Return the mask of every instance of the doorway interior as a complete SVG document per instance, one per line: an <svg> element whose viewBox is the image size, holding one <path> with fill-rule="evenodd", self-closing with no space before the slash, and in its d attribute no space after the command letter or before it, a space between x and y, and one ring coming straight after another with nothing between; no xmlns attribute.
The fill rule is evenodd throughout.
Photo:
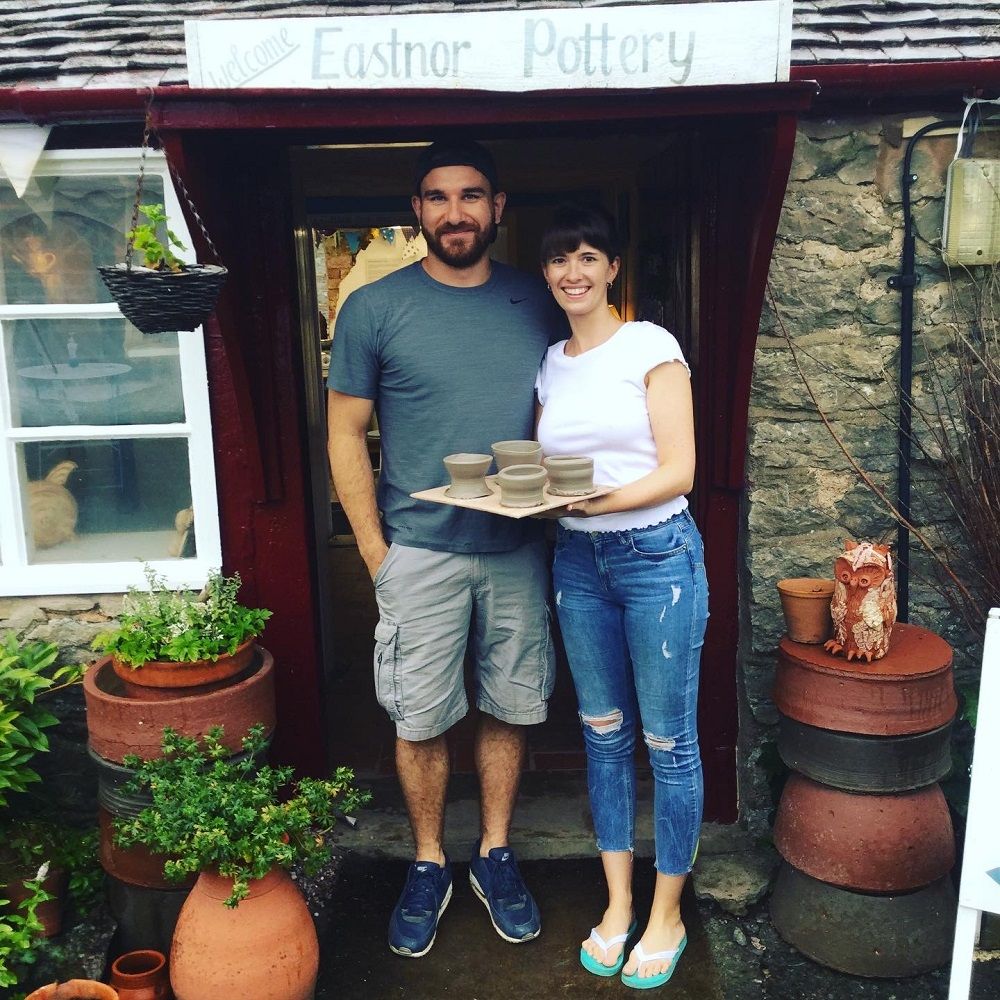
<svg viewBox="0 0 1000 1000"><path fill-rule="evenodd" d="M317 587L320 609L330 759L351 765L363 777L394 773L394 727L375 701L372 680L372 638L377 617L371 584L331 484L325 453L325 373L339 305L353 288L425 253L409 205L412 168L422 142L298 147L291 151L304 375L315 528ZM554 208L567 199L602 203L616 218L627 249L613 304L624 319L648 319L672 330L691 364L697 413L703 413L699 325L699 235L703 211L698 169L690 129L624 133L584 138L525 137L487 140L509 199L493 256L529 272L538 270L537 246ZM528 768L537 771L579 771L586 766L572 686L557 635L558 671L548 722L530 730ZM454 772L473 772L474 711L448 735ZM703 679L724 671L735 691L732 662L703 666ZM702 740L715 740L712 715L702 707ZM378 474L378 428L369 431L369 453ZM706 783L712 782L712 758L706 757ZM697 485L691 503L697 517L700 497ZM640 740L637 760L646 764ZM736 612L713 607L713 614Z"/></svg>

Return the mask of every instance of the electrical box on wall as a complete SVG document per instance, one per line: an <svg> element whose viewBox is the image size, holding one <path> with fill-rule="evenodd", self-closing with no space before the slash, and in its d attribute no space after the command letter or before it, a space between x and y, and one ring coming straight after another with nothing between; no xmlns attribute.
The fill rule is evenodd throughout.
<svg viewBox="0 0 1000 1000"><path fill-rule="evenodd" d="M969 265L992 264L1000 261L1000 160L970 157L953 160L948 170L945 203L943 253L944 261L951 265Z"/></svg>

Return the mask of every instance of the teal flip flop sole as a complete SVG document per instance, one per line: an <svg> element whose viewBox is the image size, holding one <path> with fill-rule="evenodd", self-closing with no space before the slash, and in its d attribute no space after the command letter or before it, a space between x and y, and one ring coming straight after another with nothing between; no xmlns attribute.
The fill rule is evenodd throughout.
<svg viewBox="0 0 1000 1000"><path fill-rule="evenodd" d="M638 967L635 973L630 975L622 974L621 979L623 984L634 989L644 990L658 987L666 983L672 976L687 943L686 934L679 944L675 954L667 970L654 976L638 977Z"/></svg>
<svg viewBox="0 0 1000 1000"><path fill-rule="evenodd" d="M595 976L604 977L612 977L619 974L625 962L625 953L628 941L637 929L637 922L633 921L627 932L626 940L622 944L622 952L617 962L613 965L607 965L600 962L581 947L580 954L580 962L584 969Z"/></svg>

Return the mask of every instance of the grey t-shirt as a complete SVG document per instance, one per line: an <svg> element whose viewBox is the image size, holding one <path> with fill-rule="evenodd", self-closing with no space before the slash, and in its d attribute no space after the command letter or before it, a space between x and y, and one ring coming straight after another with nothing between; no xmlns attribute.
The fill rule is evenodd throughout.
<svg viewBox="0 0 1000 1000"><path fill-rule="evenodd" d="M455 552L506 552L539 535L538 524L412 499L409 494L449 482L441 458L455 452L489 453L493 441L533 438L535 373L549 343L565 334L556 310L542 283L508 266L494 262L488 282L471 288L447 286L430 278L419 261L353 292L338 311L327 386L344 394L374 400L381 433L382 465L377 495L386 540L433 550Z"/></svg>

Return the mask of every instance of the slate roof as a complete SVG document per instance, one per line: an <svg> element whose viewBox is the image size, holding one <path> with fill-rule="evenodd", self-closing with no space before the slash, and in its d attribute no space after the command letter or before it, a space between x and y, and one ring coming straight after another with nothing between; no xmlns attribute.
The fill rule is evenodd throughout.
<svg viewBox="0 0 1000 1000"><path fill-rule="evenodd" d="M609 5L552 0L438 0L374 3L358 0L331 3L315 0L95 0L0 0L0 87L16 84L67 87L124 87L186 84L183 19L199 17L265 17L397 13L529 7ZM801 65L1000 59L1000 2L989 0L794 0L792 62ZM658 0L624 0L633 3Z"/></svg>

